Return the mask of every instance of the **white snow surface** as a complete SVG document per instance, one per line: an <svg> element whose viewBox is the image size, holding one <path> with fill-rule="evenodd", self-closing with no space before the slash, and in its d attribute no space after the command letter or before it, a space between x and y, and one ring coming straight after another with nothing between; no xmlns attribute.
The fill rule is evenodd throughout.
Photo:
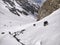
<svg viewBox="0 0 60 45"><path fill-rule="evenodd" d="M25 29L24 33L20 35L17 36L18 39L21 39L21 42L25 44L26 45L60 45L60 9L59 9L55 11L51 14L43 19L37 22L35 21L37 20L29 16L24 16L22 13L20 17L17 16L13 14L6 8L5 7L4 3L0 1L1 3L0 4L0 45L22 45L20 43L16 41L16 40L13 36L8 33L8 32L12 32L12 33L23 30L24 29ZM44 26L44 21L48 21L48 25L46 26ZM36 26L33 26L33 24L36 24ZM5 32L5 34L1 34L3 32Z"/></svg>

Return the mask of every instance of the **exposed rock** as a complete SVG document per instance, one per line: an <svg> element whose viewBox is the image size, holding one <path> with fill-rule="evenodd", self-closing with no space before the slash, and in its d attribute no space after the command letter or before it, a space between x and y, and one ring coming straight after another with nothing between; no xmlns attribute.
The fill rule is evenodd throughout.
<svg viewBox="0 0 60 45"><path fill-rule="evenodd" d="M27 1L29 0L16 0L16 1L22 8L28 12L30 11L33 15L35 13L33 12L38 12L38 11L35 7L37 6L33 4L31 4ZM38 6L37 8L39 8Z"/></svg>
<svg viewBox="0 0 60 45"><path fill-rule="evenodd" d="M36 24L33 24L33 26L36 26Z"/></svg>
<svg viewBox="0 0 60 45"><path fill-rule="evenodd" d="M16 5L13 3L15 2L13 2L10 0L2 0L4 3L8 5L9 4L12 6Z"/></svg>
<svg viewBox="0 0 60 45"><path fill-rule="evenodd" d="M20 12L21 14L24 13L22 14L27 15L32 14L34 16L36 12L36 15L38 15L38 10L39 6L38 8L35 4L31 3L31 5L28 0L2 0L6 5L6 6L9 10L11 12L16 15L20 16ZM24 9L23 10L19 9L20 6L20 8ZM19 6L17 6L15 5L18 4ZM18 7L17 9L16 7L17 7ZM30 12L31 12L31 13L30 14Z"/></svg>
<svg viewBox="0 0 60 45"><path fill-rule="evenodd" d="M46 2L44 2L44 3L41 8L40 8L38 12L40 14L36 17L38 17L37 21L49 15L50 14L54 11L58 9L59 7L60 9L60 0L46 0Z"/></svg>
<svg viewBox="0 0 60 45"><path fill-rule="evenodd" d="M48 21L44 21L44 26L47 26L48 25Z"/></svg>
<svg viewBox="0 0 60 45"><path fill-rule="evenodd" d="M28 13L24 11L23 12L22 10L23 14L28 15Z"/></svg>
<svg viewBox="0 0 60 45"><path fill-rule="evenodd" d="M5 32L0 33L3 34L5 34Z"/></svg>

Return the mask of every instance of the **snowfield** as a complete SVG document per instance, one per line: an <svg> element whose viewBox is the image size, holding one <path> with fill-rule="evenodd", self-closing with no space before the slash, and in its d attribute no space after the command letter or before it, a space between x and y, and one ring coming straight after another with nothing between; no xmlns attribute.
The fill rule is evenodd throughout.
<svg viewBox="0 0 60 45"><path fill-rule="evenodd" d="M22 16L19 16L15 15L8 10L5 6L5 5L1 0L0 3L0 45L60 45L60 8L57 10L53 12L53 13L41 20L36 22L36 19L32 17L34 16L28 15L30 16L26 16L23 14L19 14Z"/></svg>

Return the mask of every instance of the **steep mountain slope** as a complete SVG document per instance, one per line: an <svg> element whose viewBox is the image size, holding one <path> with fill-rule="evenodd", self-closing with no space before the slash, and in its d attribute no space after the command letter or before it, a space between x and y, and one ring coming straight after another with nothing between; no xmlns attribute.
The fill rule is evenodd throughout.
<svg viewBox="0 0 60 45"><path fill-rule="evenodd" d="M35 22L36 20L37 19L33 18L34 17L30 15L28 16L27 16L21 13L18 14L21 16L16 15L9 11L9 9L4 6L7 6L5 3L4 4L2 0L0 0L0 33L3 32L8 32L10 30L5 30L16 26L21 26L25 24L32 23L30 22ZM22 10L24 9L20 8L18 8ZM8 4L9 7L11 5ZM15 4L18 5L16 7L19 5Z"/></svg>
<svg viewBox="0 0 60 45"><path fill-rule="evenodd" d="M26 1L20 0L21 1L17 0L8 0L10 1L6 0L5 1L5 2L1 0L0 1L0 45L60 45L60 9L57 10L53 12L53 13L41 20L36 22L36 18L35 20L36 17L35 16L38 15L36 9L37 11L39 7L38 6L37 7L35 3L34 5L31 1L31 3L27 1L27 3L24 2ZM33 7L33 9L34 7L33 12L31 8ZM26 10L26 6L27 8L30 10ZM33 17L34 16L34 19Z"/></svg>
<svg viewBox="0 0 60 45"><path fill-rule="evenodd" d="M9 9L7 9L5 6L7 5L2 2L2 1L0 1L0 22L2 26L5 25L6 26L7 24L11 24L11 27L13 25L15 26L15 25L23 25L23 24L27 24L28 23L36 21L36 19L33 18L33 16L31 16L31 14L29 16L24 15L23 13L20 13L18 12L20 16L16 15L15 14L9 11ZM24 10L22 8L19 9ZM3 23L2 23L3 22ZM2 25L3 24L3 25Z"/></svg>
<svg viewBox="0 0 60 45"><path fill-rule="evenodd" d="M60 17L60 9L58 9L58 10L54 12L40 21L31 23L25 25L19 26L20 25L10 27L8 28L1 28L0 32L1 30L0 35L1 35L0 39L0 45L4 45L8 44L9 45L9 44L13 45L17 45L15 44L22 45L35 45L37 41L40 45L44 44L42 45L59 45L60 43L60 39L59 41L60 37L59 39L60 35L60 19L59 21ZM2 33L2 35L1 32L5 32L5 34ZM4 17L5 17L5 16L4 15ZM3 23L3 22L2 21L2 23ZM3 38L2 39L2 37L3 37ZM6 39L7 39L7 40L6 41ZM13 40L10 40L11 39ZM13 42L11 42L11 41L12 41ZM17 41L17 42L16 43L16 41ZM8 42L8 43L7 44L7 42ZM9 42L10 42L10 43L9 43Z"/></svg>
<svg viewBox="0 0 60 45"><path fill-rule="evenodd" d="M1 0L7 5L5 7L9 9L10 13L11 11L12 13L17 15L20 16L19 12L20 13L23 13L25 15L33 15L35 18L37 14L38 16L38 10L39 6L38 8L36 4L35 6L35 4L30 2L30 4L28 0ZM21 8L21 9L20 10L20 8Z"/></svg>

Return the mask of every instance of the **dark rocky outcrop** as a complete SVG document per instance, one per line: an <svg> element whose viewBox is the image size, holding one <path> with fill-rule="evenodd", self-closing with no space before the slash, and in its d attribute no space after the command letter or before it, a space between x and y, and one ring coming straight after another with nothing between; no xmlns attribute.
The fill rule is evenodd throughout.
<svg viewBox="0 0 60 45"><path fill-rule="evenodd" d="M31 4L28 2L28 0L14 0L12 1L12 0L2 0L7 5L6 7L9 9L10 12L12 12L13 14L20 16L20 14L19 13L23 13L24 15L29 15L29 12L31 12L32 15L34 15L34 13L37 13L38 14L38 9L39 7L36 6L35 4ZM17 6L15 5L15 2L20 6L22 7L23 11L20 11L19 9L16 9L16 7L15 6ZM11 7L9 7L9 4ZM18 12L20 12L18 13ZM37 9L36 9L37 8Z"/></svg>
<svg viewBox="0 0 60 45"><path fill-rule="evenodd" d="M44 2L44 4L42 6L39 10L38 12L39 14L37 17L39 18L36 20L39 20L47 16L53 12L54 11L58 9L59 7L60 9L60 0L46 0L46 2Z"/></svg>
<svg viewBox="0 0 60 45"><path fill-rule="evenodd" d="M32 4L32 5L27 1L29 0L16 0L17 3L21 6L23 6L21 7L27 11L28 13L30 10L33 15L35 13L33 12L37 12L39 11L35 8L36 6Z"/></svg>
<svg viewBox="0 0 60 45"><path fill-rule="evenodd" d="M16 5L14 4L15 3L10 0L2 0L4 3L8 5L7 3L8 3L12 6Z"/></svg>

